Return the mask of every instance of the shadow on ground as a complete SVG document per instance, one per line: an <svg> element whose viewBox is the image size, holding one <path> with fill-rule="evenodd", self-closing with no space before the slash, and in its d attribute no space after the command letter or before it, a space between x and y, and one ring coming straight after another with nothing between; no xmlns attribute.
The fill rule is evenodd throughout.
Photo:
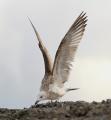
<svg viewBox="0 0 111 120"><path fill-rule="evenodd" d="M40 104L33 106L32 106L29 108L24 109L20 110L16 110L2 109L1 107L0 112L0 120L111 120L111 101L109 98L108 100L100 102L94 102L90 103L82 101L72 102L56 102L52 103Z"/></svg>

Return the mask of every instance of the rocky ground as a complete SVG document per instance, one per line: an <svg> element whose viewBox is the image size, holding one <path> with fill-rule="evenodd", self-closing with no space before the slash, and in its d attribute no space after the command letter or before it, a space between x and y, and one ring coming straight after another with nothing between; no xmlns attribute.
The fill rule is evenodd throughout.
<svg viewBox="0 0 111 120"><path fill-rule="evenodd" d="M109 98L108 100L100 102L94 102L90 103L82 101L72 102L58 102L42 104L39 104L35 106L31 106L30 108L26 108L21 110L16 110L2 109L1 107L0 112L0 120L111 120L111 101Z"/></svg>

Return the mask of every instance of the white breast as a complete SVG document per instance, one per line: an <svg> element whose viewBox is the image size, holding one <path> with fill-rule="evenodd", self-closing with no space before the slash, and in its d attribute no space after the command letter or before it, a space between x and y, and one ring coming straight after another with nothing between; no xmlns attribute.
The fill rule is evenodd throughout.
<svg viewBox="0 0 111 120"><path fill-rule="evenodd" d="M53 92L60 95L64 95L65 94L65 90L64 87L60 87L56 84L50 84L49 89L50 92Z"/></svg>

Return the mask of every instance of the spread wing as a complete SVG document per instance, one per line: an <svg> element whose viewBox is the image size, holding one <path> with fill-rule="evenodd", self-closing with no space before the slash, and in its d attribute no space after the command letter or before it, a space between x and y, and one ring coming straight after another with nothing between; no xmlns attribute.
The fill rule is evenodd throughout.
<svg viewBox="0 0 111 120"><path fill-rule="evenodd" d="M87 19L86 13L84 13L82 12L75 21L69 30L66 34L61 42L59 47L56 53L53 69L53 73L54 81L52 82L56 82L60 84L60 83L62 84L68 80L68 78L71 68L72 64L71 64L73 61L76 51L85 30Z"/></svg>
<svg viewBox="0 0 111 120"><path fill-rule="evenodd" d="M52 71L52 63L50 55L49 55L48 51L45 46L44 46L42 41L36 29L32 23L30 19L29 20L33 28L37 38L39 42L39 47L42 53L44 59L45 69L45 74L53 72Z"/></svg>

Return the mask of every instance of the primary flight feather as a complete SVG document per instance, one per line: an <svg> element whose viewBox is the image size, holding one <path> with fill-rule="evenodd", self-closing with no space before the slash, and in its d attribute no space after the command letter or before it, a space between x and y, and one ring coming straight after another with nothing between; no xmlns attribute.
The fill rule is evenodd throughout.
<svg viewBox="0 0 111 120"><path fill-rule="evenodd" d="M75 21L70 28L66 34L63 38L60 44L56 53L54 62L52 65L52 61L47 49L43 44L43 43L36 29L32 23L30 19L29 20L35 32L37 38L39 42L39 47L42 53L44 59L45 69L45 74L41 84L40 93L38 96L36 103L37 103L42 100L54 100L58 99L64 95L65 95L65 93L70 91L72 90L76 90L77 88L72 89L68 88L66 89L64 86L64 84L68 79L70 72L72 64L76 51L84 33L86 25L87 19L86 13L84 13L82 12Z"/></svg>

